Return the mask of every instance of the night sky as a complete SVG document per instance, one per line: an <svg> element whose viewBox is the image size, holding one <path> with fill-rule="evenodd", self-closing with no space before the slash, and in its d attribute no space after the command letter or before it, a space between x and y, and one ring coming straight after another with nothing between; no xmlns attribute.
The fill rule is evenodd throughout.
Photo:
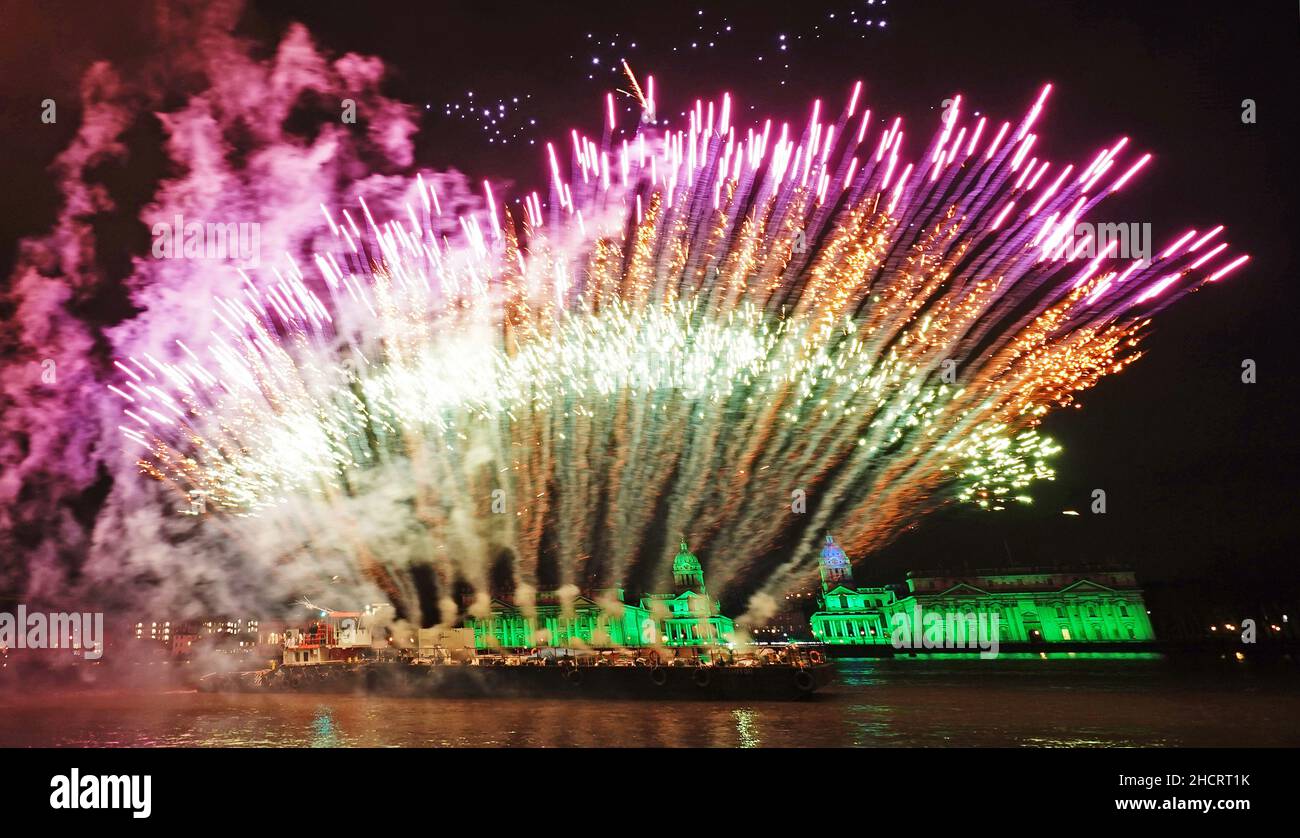
<svg viewBox="0 0 1300 838"><path fill-rule="evenodd" d="M1025 112L1044 81L1056 85L1040 133L1052 159L1077 159L1125 134L1157 157L1140 184L1107 207L1111 219L1153 223L1157 245L1181 229L1224 223L1234 251L1251 253L1250 264L1227 281L1195 293L1159 317L1134 368L1082 395L1082 408L1051 415L1044 429L1063 444L1056 483L1035 485L1033 506L993 514L954 508L933 516L857 570L861 580L897 581L907 569L1115 563L1135 567L1145 581L1192 581L1267 594L1296 584L1295 470L1297 409L1295 200L1297 10L1294 3L946 2L860 0L824 3L251 3L239 31L262 44L274 44L291 21L303 22L326 52L377 55L389 66L386 94L424 108L415 166L459 169L474 177L512 178L521 189L545 187L544 144L576 127L599 128L605 92L624 83L617 61L655 75L661 116L673 127L692 102L731 90L740 110L801 123L813 97L841 102L858 78L873 112L902 115L916 129L933 124L942 100L960 91L973 108L1007 119ZM34 126L30 116L47 95L71 103L85 67L101 57L125 68L157 48L148 3L7 3L0 15L0 105L7 128L0 136L7 185L0 193L0 277L10 275L17 237L43 232L54 220L59 195L45 169L76 131L75 105L55 126ZM145 250L149 234L124 211L147 196L156 161L143 152L104 176L124 210L120 237L124 252ZM1107 491L1107 515L1087 511L1093 489ZM1258 363L1258 384L1241 383L1242 359ZM1257 123L1242 124L1242 102L1257 102ZM121 317L121 301L104 299L103 318Z"/></svg>

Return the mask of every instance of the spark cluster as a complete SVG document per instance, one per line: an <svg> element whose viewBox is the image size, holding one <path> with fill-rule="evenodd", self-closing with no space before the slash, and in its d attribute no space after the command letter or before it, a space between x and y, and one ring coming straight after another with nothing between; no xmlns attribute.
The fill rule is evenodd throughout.
<svg viewBox="0 0 1300 838"><path fill-rule="evenodd" d="M320 208L337 247L317 255L310 273L288 257L266 277L239 276L238 289L213 301L223 327L162 360L152 355L119 359L125 437L143 449L140 468L212 517L267 516L292 495L341 512L339 500L367 491L366 472L397 463L443 579L481 579L486 557L508 552L517 584L535 587L542 562L553 563L563 583L618 582L641 560L662 566L670 557L641 555L656 531L682 535L707 556L715 591L734 584L777 591L809 567L811 550L777 567L757 568L752 559L779 543L816 539L830 529L855 556L869 553L942 503L965 501L990 510L1028 501L1032 482L1051 478L1056 445L1036 430L1045 415L1137 358L1141 334L1151 315L1185 291L1218 279L1244 262L1208 245L1223 229L1184 236L1151 258L1127 258L1111 244L1086 261L1061 243L1100 202L1126 185L1151 159L1126 154L1127 137L1101 150L1085 169L1046 159L1034 131L1051 85L1017 123L964 115L958 95L922 155L906 160L902 119L874 123L857 86L837 113L816 102L806 126L735 123L730 95L687 111L689 127L669 132L657 126L654 81L629 74L629 92L643 113L639 125L622 125L611 93L599 139L573 130L567 150L548 144L549 195L520 195L513 213L485 181L483 208L459 218L460 238L438 238L442 210L436 189L417 177L407 203L381 224L362 200L361 212Z"/></svg>

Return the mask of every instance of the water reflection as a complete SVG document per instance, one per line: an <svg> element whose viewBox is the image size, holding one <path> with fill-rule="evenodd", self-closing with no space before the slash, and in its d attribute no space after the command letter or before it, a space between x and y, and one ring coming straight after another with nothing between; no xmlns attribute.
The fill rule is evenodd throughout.
<svg viewBox="0 0 1300 838"><path fill-rule="evenodd" d="M323 748L336 747L341 744L340 739L335 729L333 717L331 711L328 707L320 707L313 721L314 734L310 746Z"/></svg>
<svg viewBox="0 0 1300 838"><path fill-rule="evenodd" d="M761 739L756 735L755 714L753 710L743 709L732 711L736 721L736 731L739 738L739 746L745 748L760 747Z"/></svg>
<svg viewBox="0 0 1300 838"><path fill-rule="evenodd" d="M76 692L0 695L0 746L175 746L582 747L1003 746L1300 746L1300 681L1293 668L1207 659L1188 665L1160 659L1043 659L1033 656L988 662L950 658L838 661L839 682L810 701L721 703L501 699L451 700L281 694L205 694L190 692Z"/></svg>

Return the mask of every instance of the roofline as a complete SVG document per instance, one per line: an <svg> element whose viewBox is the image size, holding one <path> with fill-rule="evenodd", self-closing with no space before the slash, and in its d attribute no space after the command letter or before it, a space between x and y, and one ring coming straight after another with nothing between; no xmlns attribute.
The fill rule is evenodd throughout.
<svg viewBox="0 0 1300 838"><path fill-rule="evenodd" d="M1085 566L1058 568L1043 566L961 569L944 569L917 571L907 571L909 578L932 578L982 576L996 577L1032 574L1037 575L1072 575L1083 576L1100 573L1132 573L1136 575L1136 571L1131 567L1103 565L1104 566Z"/></svg>

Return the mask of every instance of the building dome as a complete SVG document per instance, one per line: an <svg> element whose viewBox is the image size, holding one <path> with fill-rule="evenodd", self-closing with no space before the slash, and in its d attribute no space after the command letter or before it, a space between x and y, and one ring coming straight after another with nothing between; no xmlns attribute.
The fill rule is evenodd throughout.
<svg viewBox="0 0 1300 838"><path fill-rule="evenodd" d="M848 566L848 559L844 551L839 545L835 543L832 535L828 534L826 537L826 541L821 553L821 560L826 567L841 568Z"/></svg>
<svg viewBox="0 0 1300 838"><path fill-rule="evenodd" d="M820 555L820 569L823 593L839 586L852 586L852 566L845 552L834 540L832 535L828 534Z"/></svg>
<svg viewBox="0 0 1300 838"><path fill-rule="evenodd" d="M690 551L686 542L682 541L680 545L679 553L675 557L673 565L673 574L690 573L699 573L703 570L697 557Z"/></svg>

